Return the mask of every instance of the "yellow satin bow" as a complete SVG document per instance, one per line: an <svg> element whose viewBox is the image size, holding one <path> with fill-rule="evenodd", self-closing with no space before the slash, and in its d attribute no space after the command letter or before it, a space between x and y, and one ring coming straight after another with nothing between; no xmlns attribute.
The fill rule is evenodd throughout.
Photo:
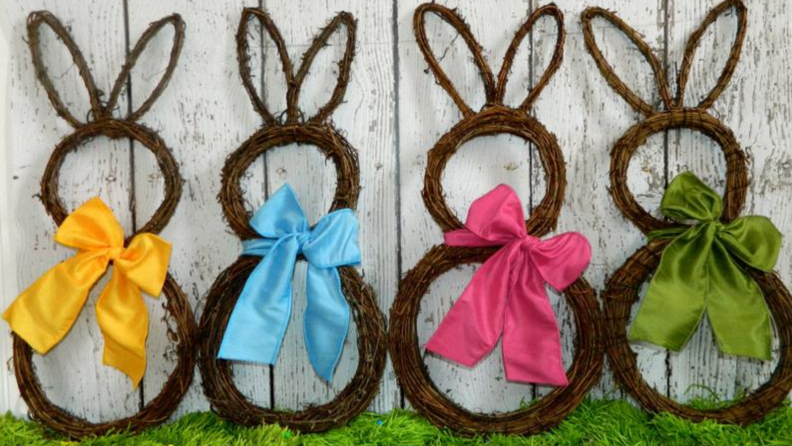
<svg viewBox="0 0 792 446"><path fill-rule="evenodd" d="M159 296L166 278L172 245L154 234L146 233L136 235L125 249L123 230L110 209L98 198L93 198L81 206L66 218L55 235L55 240L63 245L79 249L78 253L48 271L18 297L2 315L15 333L25 340L37 353L45 354L65 337L74 323L86 301L91 288L105 272L110 261L114 264L111 280L102 291L96 304L97 320L105 340L103 363L119 370L128 376L136 388L144 374L146 366L145 346L148 329L147 311L141 295L141 290L154 297Z"/></svg>

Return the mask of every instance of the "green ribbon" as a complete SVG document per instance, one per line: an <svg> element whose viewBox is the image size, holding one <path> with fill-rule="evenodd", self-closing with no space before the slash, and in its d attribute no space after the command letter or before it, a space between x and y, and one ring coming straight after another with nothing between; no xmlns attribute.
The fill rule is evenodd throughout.
<svg viewBox="0 0 792 446"><path fill-rule="evenodd" d="M650 284L646 295L631 328L630 340L645 341L676 351L685 345L697 328L705 311L709 319L720 349L724 353L767 360L771 358L772 329L769 311L761 290L738 261L767 273L776 265L781 243L781 234L767 218L759 216L745 216L728 223L719 221L723 206L721 197L692 173L686 172L675 177L669 185L662 199L661 212L666 216L680 223L695 220L699 222L691 227L677 227L655 231L649 234L649 238L673 238L662 253L659 266Z"/></svg>

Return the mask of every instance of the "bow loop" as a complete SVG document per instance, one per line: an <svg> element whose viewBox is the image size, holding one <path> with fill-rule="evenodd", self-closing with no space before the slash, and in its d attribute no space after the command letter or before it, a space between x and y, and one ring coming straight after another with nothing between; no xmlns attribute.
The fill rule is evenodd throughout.
<svg viewBox="0 0 792 446"><path fill-rule="evenodd" d="M532 262L539 271L543 279L557 290L562 291L580 277L590 261L591 255L591 247L586 237L579 233L570 232L559 235L532 245L529 251Z"/></svg>
<svg viewBox="0 0 792 446"><path fill-rule="evenodd" d="M60 244L82 250L94 250L104 248L122 248L124 241L123 229L116 219L112 212L100 198L96 197L91 199L78 208L65 219L55 234L55 241Z"/></svg>
<svg viewBox="0 0 792 446"><path fill-rule="evenodd" d="M473 366L491 351L502 336L503 358L507 380L564 386L568 383L561 357L560 337L556 320L545 289L545 281L561 290L578 278L590 260L590 246L583 235L573 233L563 234L546 241L541 241L526 234L521 205L515 191L502 184L477 200L471 206L464 229L456 230L445 234L446 244L456 246L503 246L479 268L466 288L426 345L425 349L467 366Z"/></svg>
<svg viewBox="0 0 792 446"><path fill-rule="evenodd" d="M159 296L166 279L172 247L167 241L156 235L148 233L136 235L131 241L127 247L114 262L114 266L130 281L149 295L153 297Z"/></svg>
<svg viewBox="0 0 792 446"><path fill-rule="evenodd" d="M748 265L759 270L766 272L771 272L776 263L780 252L782 235L768 218L760 216L744 216L724 226L723 230L719 234L719 239L726 247L730 253Z"/></svg>
<svg viewBox="0 0 792 446"><path fill-rule="evenodd" d="M360 263L361 257L358 238L359 230L359 223L350 209L343 209L331 213L319 220L316 226L311 232L309 238L302 246L302 251L310 264L318 268L332 268L345 265L355 265Z"/></svg>
<svg viewBox="0 0 792 446"><path fill-rule="evenodd" d="M287 183L269 198L259 210L254 214L249 223L256 232L266 238L280 238L289 234L302 233L308 231L308 222L293 189Z"/></svg>
<svg viewBox="0 0 792 446"><path fill-rule="evenodd" d="M688 220L695 220L701 222L707 222L716 221L720 218L723 208L722 198L691 172L685 172L678 175L672 180L663 196L660 208L663 215L676 221L682 223Z"/></svg>
<svg viewBox="0 0 792 446"><path fill-rule="evenodd" d="M123 245L123 230L108 207L97 197L82 205L66 218L56 234L56 242L79 249L77 254L50 269L16 299L3 315L13 330L38 352L44 355L65 337L75 322L93 286L105 272L110 261L115 262L112 277L99 296L96 306L97 320L105 338L104 363L118 369L129 377L136 388L142 378L146 367L145 346L148 328L146 307L142 300L141 289L156 298L160 293L166 276L171 250L170 244L155 235L146 233L135 236L127 249Z"/></svg>
<svg viewBox="0 0 792 446"><path fill-rule="evenodd" d="M309 229L306 218L291 188L286 185L272 196L253 217L250 224L264 238L243 241L243 254L264 257L248 278L231 315L218 354L218 358L274 364L290 319L292 304L292 277L297 256L302 253L309 264L306 275L307 304L304 316L304 333L306 348L314 370L323 378L330 382L343 348L349 325L350 311L341 288L341 280L336 267L361 263L358 242L359 225L352 211L347 209L330 213L319 221L314 229Z"/></svg>
<svg viewBox="0 0 792 446"><path fill-rule="evenodd" d="M470 207L464 228L448 232L444 235L445 243L452 246L500 246L514 240L524 238L526 234L522 206L516 193L511 187L501 184L491 191L473 202Z"/></svg>
<svg viewBox="0 0 792 446"><path fill-rule="evenodd" d="M718 220L722 207L721 199L716 193L691 173L687 172L675 177L663 198L663 213L678 220L695 219L702 223L686 228L672 228L651 233L650 238L660 237L672 239L663 251L661 259L631 328L630 339L650 342L674 350L679 350L685 345L697 328L705 311L710 321L721 352L760 359L770 359L772 332L769 311L760 287L745 270L741 263L766 272L771 271L775 265L780 250L781 234L767 218L755 216L741 217L729 223L723 223Z"/></svg>

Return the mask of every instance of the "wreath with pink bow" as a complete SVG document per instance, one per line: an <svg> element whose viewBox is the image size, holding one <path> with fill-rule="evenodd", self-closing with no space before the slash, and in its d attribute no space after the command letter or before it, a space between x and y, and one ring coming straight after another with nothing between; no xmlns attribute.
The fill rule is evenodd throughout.
<svg viewBox="0 0 792 446"><path fill-rule="evenodd" d="M398 380L412 406L437 426L448 427L462 434L498 433L533 434L556 426L579 405L601 374L604 360L601 342L601 317L594 293L581 274L590 261L590 245L580 233L566 233L547 239L541 238L555 229L563 200L566 183L563 156L554 136L529 113L532 105L560 65L565 37L562 12L553 4L539 8L520 26L506 53L499 74L495 77L470 29L456 11L431 2L418 7L413 18L417 43L436 79L459 108L463 118L429 150L423 197L427 209L445 233L444 243L434 246L402 280L390 314L390 352ZM421 303L432 282L450 269L468 263L483 263L424 348L464 366L474 367L501 339L506 380L556 386L550 393L525 409L496 414L474 413L452 402L432 381L422 359L422 348L418 344L416 323ZM508 133L535 144L546 172L546 187L544 198L525 222L521 203L513 189L502 184L473 203L463 225L445 202L441 179L447 162L464 143L479 136ZM428 43L424 22L427 14L434 14L452 26L470 49L484 84L487 105L477 113L466 104L439 64ZM552 18L559 28L555 51L547 69L517 108L503 103L509 73L518 47L541 17ZM546 292L546 284L563 292L575 318L575 353L571 366L564 371L558 325Z"/></svg>

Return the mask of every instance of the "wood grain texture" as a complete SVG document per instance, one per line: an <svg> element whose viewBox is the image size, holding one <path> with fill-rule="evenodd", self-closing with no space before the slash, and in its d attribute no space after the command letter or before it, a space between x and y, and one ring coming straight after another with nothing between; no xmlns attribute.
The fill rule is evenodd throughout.
<svg viewBox="0 0 792 446"><path fill-rule="evenodd" d="M785 237L776 270L788 288L792 285L792 244L789 237L792 232L792 206L789 199L792 195L792 153L789 142L791 135L788 123L792 117L792 74L782 61L792 57L792 36L787 32L792 15L792 6L787 2L779 2L763 8L749 8L749 26L743 50L743 56L732 81L734 108L724 116L724 121L733 128L751 158L750 172L751 182L745 214L764 215L769 217ZM754 361L740 361L737 365L735 391L756 388L767 380L776 366L777 359L768 364Z"/></svg>
<svg viewBox="0 0 792 446"><path fill-rule="evenodd" d="M0 132L3 136L0 141L0 196L10 197L11 170L7 148L10 147L10 128L9 119L10 109L5 105L10 103L9 94L11 63L9 32L2 32L0 36L0 104L4 104L0 109ZM18 290L16 275L17 270L12 231L16 228L12 217L10 199L0 201L0 304L4 308L11 303ZM9 367L0 367L0 406L17 414L24 406L14 377L13 370ZM12 339L3 328L0 332L0 361L4 361L12 355ZM8 11L0 8L0 27L7 31L11 29Z"/></svg>
<svg viewBox="0 0 792 446"><path fill-rule="evenodd" d="M178 66L168 88L142 120L158 131L171 148L180 165L185 182L183 196L174 216L162 234L174 246L169 269L190 299L199 319L205 294L219 273L234 262L241 250L241 243L225 223L217 197L220 185L220 171L226 156L257 130L261 123L242 87L235 56L235 37L242 5L230 5L223 2L209 2L198 5L188 1L166 2L143 0L129 3L129 32L132 44L153 20L178 12L187 24L185 43ZM173 349L166 330L166 313L159 302L149 300L150 330L147 353L149 365L143 388L146 401L158 394L172 368ZM136 210L137 224L144 224L162 200L162 179L155 162L146 150L138 145L134 153ZM131 76L133 107L143 101L159 79L171 42L171 29L152 41L147 58L139 62L139 71ZM270 405L270 382L268 366L241 364L235 367L236 381L251 399L266 406ZM194 386L185 398L180 413L208 409L200 384L200 377L196 375ZM251 196L259 198L264 175L262 161L250 173ZM200 36L212 35L211 44ZM255 0L247 5L257 6Z"/></svg>
<svg viewBox="0 0 792 446"><path fill-rule="evenodd" d="M577 230L588 236L593 248L592 262L585 276L597 290L602 290L609 276L615 272L633 252L645 243L645 238L632 223L624 219L607 192L610 182L608 177L611 149L616 141L642 117L608 86L585 47L580 26L581 5L574 1L561 1L559 5L567 16L568 37L565 60L549 92L540 99L536 112L547 109L550 116L546 120L551 130L557 134L567 162L568 182L567 203L562 212L558 230ZM627 37L603 20L594 20L595 39L604 55L621 79L649 104L659 103L659 95L650 67ZM648 141L634 156L628 172L628 185L638 201L647 209L657 209L665 186L664 135L658 135ZM607 1L597 2L596 6L617 11L620 17L644 36L644 40L661 56L664 44L663 0L646 2L631 2ZM642 373L649 382L663 392L667 390L666 352L641 346L634 346ZM592 396L605 395L620 396L617 385L606 364L606 373Z"/></svg>
<svg viewBox="0 0 792 446"><path fill-rule="evenodd" d="M734 395L737 363L741 361L732 356L720 353L708 320L704 318L701 325L685 349L669 356L670 373L669 384L671 397L682 400L714 394L729 398ZM681 129L669 133L668 146L668 180L681 172L691 171L721 194L725 186L726 172L725 159L718 145L704 135L687 130ZM694 105L713 87L729 53L736 31L736 14L721 18L707 30L696 53L685 96L685 104ZM672 90L676 91L676 75L689 36L707 13L718 2L708 1L686 5L681 2L670 2L668 8L667 77ZM735 106L734 99L735 85L734 80L717 102L713 113L723 119L729 116ZM738 142L742 139L738 132Z"/></svg>
<svg viewBox="0 0 792 446"><path fill-rule="evenodd" d="M170 86L140 121L157 130L173 151L185 181L183 198L162 236L174 244L170 271L189 297L199 318L205 295L217 275L236 259L242 247L224 221L216 198L224 158L262 125L239 80L234 37L243 6L264 6L279 26L296 65L317 31L338 11L347 10L358 19L357 51L345 100L330 118L359 152L362 190L358 204L364 278L375 290L381 309L387 314L399 280L443 236L420 200L427 151L461 116L450 97L435 82L413 39L412 15L421 0L367 1L260 0L196 2L189 0L32 0L2 4L9 45L6 157L7 216L0 220L2 265L17 264L2 286L4 307L14 299L9 290L21 290L57 262L73 254L52 240L56 227L36 198L38 182L51 150L71 129L55 113L35 78L24 36L26 15L36 9L49 9L69 25L102 90L109 91L127 52L150 22L177 11L187 23L185 46ZM578 230L588 237L595 251L586 277L598 291L630 254L645 243L645 237L618 212L607 193L610 147L640 117L607 86L584 47L579 17L586 5L612 9L644 36L665 66L673 88L685 40L716 1L653 0L646 2L555 0L564 13L567 32L564 63L536 103L533 113L558 139L567 164L567 193L556 233ZM752 181L745 213L769 216L784 234L792 234L792 159L788 124L792 115L792 75L783 62L792 56L792 38L787 31L792 11L783 0L769 0L760 6L749 5L749 30L737 72L712 111L731 127L750 157ZM35 359L43 384L55 401L94 421L131 414L158 392L173 365L161 301L145 297L151 315L147 374L139 391L132 391L125 376L101 364L102 340L93 312L98 287L68 338L49 355ZM99 138L68 158L62 170L61 188L70 210L96 194L109 203L127 231L146 222L162 198L162 180L151 155L139 145ZM322 383L310 366L302 338L305 263L296 268L293 317L276 366L235 365L236 384L257 404L292 410L333 398L353 374L358 356L352 328L333 384ZM643 375L662 392L681 400L714 392L725 399L765 382L775 364L732 359L719 353L706 323L681 354L635 346ZM476 139L465 145L449 163L443 181L450 206L463 220L472 201L502 182L513 186L529 211L544 195L544 175L533 146L506 135ZM639 150L629 169L629 185L641 204L656 213L668 179L687 169L722 191L725 167L717 146L705 138L681 131L657 135ZM251 166L243 182L251 211L286 181L295 188L312 223L327 213L335 180L334 167L312 147L290 146L277 149ZM505 382L500 347L472 370L427 354L425 360L438 387L466 408L486 412L507 411L546 393L548 389ZM530 12L546 3L539 0L448 0L443 3L460 9L496 73L515 30ZM445 24L430 16L426 32L442 66L474 111L484 105L483 87L465 46ZM628 40L599 20L595 25L597 42L622 79L652 105L660 102L650 70ZM506 95L506 103L518 104L543 71L557 31L543 19L518 51ZM708 32L697 55L688 89L688 103L709 90L733 39L734 17L726 16ZM419 314L419 343L425 344L477 268L471 264L445 274L433 284ZM254 25L250 36L253 70L266 103L275 115L285 109L285 85L272 42ZM335 35L317 57L301 95L300 108L309 115L329 98L345 35ZM161 75L171 31L154 40L128 81L129 95L124 94L115 114L120 117L142 102ZM85 116L88 101L67 53L53 42L45 53L56 85L77 117ZM575 334L570 312L558 294L549 290L562 334L564 361L570 362ZM371 410L385 412L403 404L391 367ZM208 408L197 377L178 414ZM591 396L622 396L608 371ZM792 253L783 250L777 268L785 282L792 286ZM24 406L9 393L0 400L0 410L24 414ZM14 387L13 374L5 368L3 374ZM1 364L10 358L0 344Z"/></svg>
<svg viewBox="0 0 792 446"><path fill-rule="evenodd" d="M350 81L343 102L329 118L358 152L362 188L357 207L363 263L361 269L365 281L374 288L381 310L386 313L396 293L397 269L396 169L394 101L393 41L390 5L385 2L369 2L362 0L350 0L317 5L314 1L284 2L265 1L264 5L282 33L295 69L301 62L302 54L322 27L339 11L347 11L357 19L357 43ZM292 317L273 376L275 407L292 409L329 401L350 381L357 366L357 332L352 322L342 355L332 383L322 381L311 368L302 335L303 313L306 301L305 288L306 263L299 262L295 271ZM326 214L334 192L336 177L334 166L315 147L288 145L267 153L266 168L267 192L271 194L287 182L294 188L312 224ZM337 80L337 61L341 58L347 35L343 27L314 60L300 95L299 108L306 117L312 116L329 98ZM264 88L262 94L272 112L277 114L285 110L285 87L277 52L265 37L263 50L264 70ZM388 410L401 400L392 370L388 365L380 393L371 408L375 410Z"/></svg>

